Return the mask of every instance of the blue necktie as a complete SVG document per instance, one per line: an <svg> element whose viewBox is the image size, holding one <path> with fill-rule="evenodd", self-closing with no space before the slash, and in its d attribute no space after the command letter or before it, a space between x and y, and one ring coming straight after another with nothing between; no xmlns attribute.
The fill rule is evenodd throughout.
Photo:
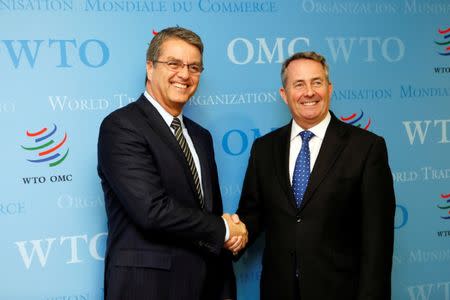
<svg viewBox="0 0 450 300"><path fill-rule="evenodd" d="M292 184L294 196L296 203L297 208L299 208L303 199L304 194L306 190L310 175L310 159L309 140L315 135L309 131L301 131L300 135L302 139L302 144L300 152L296 160L294 171Z"/></svg>

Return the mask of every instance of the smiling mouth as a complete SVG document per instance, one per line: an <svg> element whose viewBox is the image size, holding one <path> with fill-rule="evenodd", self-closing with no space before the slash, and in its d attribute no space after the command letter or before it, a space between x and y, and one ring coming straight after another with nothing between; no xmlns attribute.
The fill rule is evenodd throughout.
<svg viewBox="0 0 450 300"><path fill-rule="evenodd" d="M176 87L176 88L183 89L187 89L188 85L179 83L173 83L172 85Z"/></svg>
<svg viewBox="0 0 450 300"><path fill-rule="evenodd" d="M300 102L300 105L307 106L313 106L317 104L317 102L318 104L320 100L310 100L308 101Z"/></svg>

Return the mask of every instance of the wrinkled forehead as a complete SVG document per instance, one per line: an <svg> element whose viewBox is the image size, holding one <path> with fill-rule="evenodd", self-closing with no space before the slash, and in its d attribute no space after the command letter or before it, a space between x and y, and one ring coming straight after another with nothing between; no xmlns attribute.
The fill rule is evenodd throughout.
<svg viewBox="0 0 450 300"><path fill-rule="evenodd" d="M158 58L170 58L180 60L188 60L191 62L202 62L202 55L200 51L196 46L178 38L171 38L166 40L161 44Z"/></svg>
<svg viewBox="0 0 450 300"><path fill-rule="evenodd" d="M307 59L299 59L291 62L288 66L286 70L287 80L303 80L326 79L327 75L324 67L321 63L313 60Z"/></svg>

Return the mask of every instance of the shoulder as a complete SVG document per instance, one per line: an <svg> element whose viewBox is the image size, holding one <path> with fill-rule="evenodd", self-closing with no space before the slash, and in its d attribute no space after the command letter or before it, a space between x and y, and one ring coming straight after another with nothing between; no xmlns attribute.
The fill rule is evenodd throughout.
<svg viewBox="0 0 450 300"><path fill-rule="evenodd" d="M332 122L329 127L330 131L330 135L327 140L332 142L331 144L338 143L336 144L343 143L348 147L345 148L356 156L366 157L375 153L387 153L387 147L384 138L374 133L364 129L336 120L336 122Z"/></svg>
<svg viewBox="0 0 450 300"><path fill-rule="evenodd" d="M385 141L382 137L372 132L353 125L348 124L338 119L332 114L332 118L330 122L329 127L330 131L335 132L349 138L351 142L352 141L362 144L373 144L374 142Z"/></svg>
<svg viewBox="0 0 450 300"><path fill-rule="evenodd" d="M188 117L187 117L183 115L183 120L184 124L190 133L191 133L208 136L209 137L211 137L211 135L209 131L205 128L199 124Z"/></svg>
<svg viewBox="0 0 450 300"><path fill-rule="evenodd" d="M256 147L260 148L270 147L274 144L278 144L277 143L289 141L290 134L291 130L291 122L289 122L289 123L264 135L254 140L253 146Z"/></svg>
<svg viewBox="0 0 450 300"><path fill-rule="evenodd" d="M103 120L100 126L101 130L103 128L113 127L118 124L122 124L124 126L129 127L133 127L133 124L136 124L140 119L144 119L143 114L139 106L142 105L142 97L137 100L128 104L127 105L117 109L106 116Z"/></svg>
<svg viewBox="0 0 450 300"><path fill-rule="evenodd" d="M380 136L375 133L355 126L344 123L344 122L339 121L337 122L341 122L343 127L345 127L345 128L349 135L352 140L355 140L361 143L365 143L372 144L376 142L380 142L385 140Z"/></svg>

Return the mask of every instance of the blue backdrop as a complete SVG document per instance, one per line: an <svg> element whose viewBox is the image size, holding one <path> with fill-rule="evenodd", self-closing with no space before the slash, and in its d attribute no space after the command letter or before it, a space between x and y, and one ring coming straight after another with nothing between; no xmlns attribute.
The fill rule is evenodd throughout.
<svg viewBox="0 0 450 300"><path fill-rule="evenodd" d="M101 299L106 230L103 196L96 172L96 147L99 123L107 114L137 98L144 89L145 52L154 31L177 25L192 29L202 37L206 47L204 55L205 68L198 91L184 111L213 133L225 210L232 213L236 209L251 144L255 138L289 122L289 112L279 95L281 62L295 51L314 50L328 57L334 89L331 108L342 120L384 136L387 141L397 200L393 276L393 300L450 300L450 157L450 2L434 0L357 1L317 0L270 1L258 0L194 0L190 1L110 0L0 0L0 128L1 132L0 257L0 299L84 300ZM259 299L260 256L263 242L261 238L235 266L240 299Z"/></svg>

